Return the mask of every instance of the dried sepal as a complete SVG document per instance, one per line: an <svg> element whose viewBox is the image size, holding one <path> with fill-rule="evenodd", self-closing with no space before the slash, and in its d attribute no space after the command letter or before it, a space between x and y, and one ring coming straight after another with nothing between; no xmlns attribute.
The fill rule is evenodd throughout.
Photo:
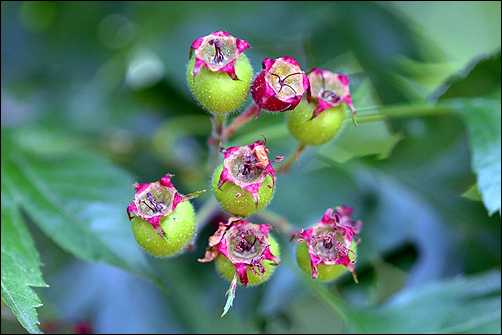
<svg viewBox="0 0 502 335"><path fill-rule="evenodd" d="M355 234L360 232L362 225L362 221L353 222L351 217L352 213L352 208L345 206L328 208L323 216L322 220L306 230L302 229L291 237L291 241L296 238L300 242L305 241L307 246L311 264L311 275L314 280L319 276L318 268L319 264L331 265L340 264L344 265L352 274L355 282L357 283L356 271L354 267L357 257L351 247L354 237L356 237L355 243L358 244L360 240ZM355 260L351 260L349 256L351 252Z"/></svg>
<svg viewBox="0 0 502 335"><path fill-rule="evenodd" d="M261 109L273 112L282 112L294 109L298 104L306 91L310 102L310 96L309 81L304 71L302 71L296 60L289 57L283 57L273 60L267 57L262 63L263 69L256 78L252 90L252 96L255 102L260 108L257 113L256 118L258 118Z"/></svg>
<svg viewBox="0 0 502 335"><path fill-rule="evenodd" d="M247 222L240 218L236 217L231 217L227 223L220 222L218 230L209 238L209 246L206 251L205 258L199 260L199 262L209 262L213 260L220 254L228 258L235 267L239 277L240 282L243 286L247 286L248 281L247 272L248 265L254 273L260 276L265 272L265 267L260 263L264 260L270 260L276 265L280 263L280 259L272 254L268 240L268 232L275 227L268 224L260 225Z"/></svg>
<svg viewBox="0 0 502 335"><path fill-rule="evenodd" d="M257 208L259 201L259 189L268 174L272 177L273 185L268 185L269 189L274 187L277 179L273 168L267 154L271 152L266 148L266 141L265 136L263 141L259 140L250 145L231 147L226 149L222 147L221 152L225 155L223 163L223 168L217 186L219 190L227 182L231 182L237 185L243 190L243 194L237 194L237 197L246 195L247 190L250 194ZM271 162L280 162L284 157L280 156L276 156L276 160Z"/></svg>
<svg viewBox="0 0 502 335"><path fill-rule="evenodd" d="M170 215L176 208L179 203L195 198L205 191L200 191L184 196L180 195L172 183L171 178L175 176L171 174L166 174L160 181L149 183L134 183L132 186L136 191L134 199L127 209L128 216L130 220L135 216L139 217L149 222L161 237L166 239L166 235L161 226L160 219Z"/></svg>
<svg viewBox="0 0 502 335"><path fill-rule="evenodd" d="M346 102L352 112L354 118L356 112L351 100L351 96L349 86L349 79L347 76L330 72L330 71L318 68L314 68L309 72L308 77L310 84L312 97L319 102L318 103L312 114L312 118L316 118L320 113L329 108L338 106L344 102Z"/></svg>
<svg viewBox="0 0 502 335"><path fill-rule="evenodd" d="M209 239L209 246L206 251L205 258L198 260L201 262L210 262L220 255L235 266L235 272L222 274L231 280L230 289L226 292L227 300L222 316L224 316L232 305L234 300L237 283L240 282L242 286L247 286L249 281L248 274L248 269L261 280L263 274L267 273L267 266L264 261L269 261L274 265L280 264L280 259L272 253L269 232L274 227L268 224L260 225L247 222L240 218L236 217L230 217L227 223L220 222L218 230Z"/></svg>
<svg viewBox="0 0 502 335"><path fill-rule="evenodd" d="M216 31L209 35L195 40L192 44L190 50L189 58L191 58L193 53L195 56L195 64L191 74L195 77L203 66L205 66L211 71L221 71L225 72L234 80L239 80L235 72L234 64L244 50L251 47L246 41L236 38L224 31Z"/></svg>

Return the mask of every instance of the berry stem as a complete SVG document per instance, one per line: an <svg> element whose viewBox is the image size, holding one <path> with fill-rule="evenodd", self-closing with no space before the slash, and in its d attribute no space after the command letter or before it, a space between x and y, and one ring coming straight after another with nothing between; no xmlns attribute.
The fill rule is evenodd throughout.
<svg viewBox="0 0 502 335"><path fill-rule="evenodd" d="M232 123L227 127L223 130L222 137L222 142L226 140L236 131L245 124L252 119L255 114L261 109L257 104L253 102L245 111L233 119Z"/></svg>
<svg viewBox="0 0 502 335"><path fill-rule="evenodd" d="M219 163L222 158L220 154L220 144L225 141L222 137L224 126L225 128L226 114L215 113L211 116L211 120L213 127L212 136L208 140L208 144L210 148L210 164L209 168L211 174Z"/></svg>
<svg viewBox="0 0 502 335"><path fill-rule="evenodd" d="M289 156L289 158L284 161L280 164L275 167L274 169L276 173L282 172L287 173L289 172L291 164L295 161L299 164L299 155L306 149L307 145L308 144L299 144L299 145L296 151Z"/></svg>
<svg viewBox="0 0 502 335"><path fill-rule="evenodd" d="M351 314L349 309L346 303L339 297L330 291L323 285L315 281L311 280L311 277L302 273L297 276L301 279L305 286L309 288L317 297L321 301L331 310L341 318L345 325L349 325L355 329L361 329L361 325L358 324L356 320ZM299 269L295 268L294 271L300 271Z"/></svg>
<svg viewBox="0 0 502 335"><path fill-rule="evenodd" d="M220 212L220 208L215 198L211 197L205 201L201 208L197 212L197 217L196 234L197 234Z"/></svg>
<svg viewBox="0 0 502 335"><path fill-rule="evenodd" d="M379 112L378 114L364 115L357 118L357 123L365 123L383 121L392 118L412 117L419 116L435 115L448 113L451 109L447 104L438 104L432 108L430 105L395 105L379 107L367 109L368 110L375 110ZM299 155L304 151L307 146L306 144L300 144L296 151L288 158L274 168L276 173L283 172L288 173L290 169L291 164L296 160L299 165ZM352 114L352 119L346 118L344 122L348 123L352 121L353 124L357 126L354 115Z"/></svg>
<svg viewBox="0 0 502 335"><path fill-rule="evenodd" d="M439 103L434 106L431 106L427 104L408 105L388 105L381 107L369 108L363 110L374 110L378 112L378 114L359 116L357 118L357 123L365 123L381 121L393 118L412 117L444 114L451 111L451 105L447 103ZM345 122L350 122L350 119L345 119Z"/></svg>

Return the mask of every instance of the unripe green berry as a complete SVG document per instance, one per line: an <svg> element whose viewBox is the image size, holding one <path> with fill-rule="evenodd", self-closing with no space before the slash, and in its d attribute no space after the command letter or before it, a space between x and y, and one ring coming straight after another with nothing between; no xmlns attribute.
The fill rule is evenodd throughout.
<svg viewBox="0 0 502 335"><path fill-rule="evenodd" d="M257 285L262 283L269 279L275 269L276 265L270 260L265 259L260 262L266 268L265 272L261 274L261 279L258 273L253 272L249 265L247 268L247 276L249 280L248 285ZM218 271L227 279L231 281L234 277L236 270L236 266L226 257L219 253L215 260ZM279 258L280 256L279 246L277 242L273 237L269 235L268 237L268 241L270 244L270 250L273 255Z"/></svg>
<svg viewBox="0 0 502 335"><path fill-rule="evenodd" d="M230 287L226 292L227 300L222 316L226 314L233 303L238 282L243 286L260 284L268 279L274 270L274 267L280 263L279 254L279 247L276 241L269 235L269 231L276 228L269 224L264 224L260 225L247 222L240 218L230 217L227 223L220 222L218 229L209 239L209 246L206 250L205 257L198 260L201 262L209 262L216 259L216 267L224 277L231 281Z"/></svg>
<svg viewBox="0 0 502 335"><path fill-rule="evenodd" d="M333 265L319 263L317 267L318 271L318 275L317 279L323 281L329 282L334 280L343 274L349 271L349 270L345 265L341 264L331 264ZM310 256L307 245L305 241L302 241L297 244L296 259L298 264L301 270L306 273L312 276L312 268ZM349 257L351 261L355 260L356 246L354 239L351 244L350 248L354 253L350 253Z"/></svg>
<svg viewBox="0 0 502 335"><path fill-rule="evenodd" d="M160 225L166 236L167 241L159 235L151 223L140 217L136 216L131 219L131 223L134 236L139 244L148 252L159 257L166 257L175 255L183 251L192 240L195 234L195 213L192 205L189 201L185 201L178 204L171 214L160 219Z"/></svg>
<svg viewBox="0 0 502 335"><path fill-rule="evenodd" d="M187 247L194 237L195 231L195 214L194 209L189 200L197 197L205 191L201 191L182 196L178 193L170 179L175 176L171 174L166 174L160 181L148 183L135 183L131 186L137 190L134 199L127 209L127 213L130 220L133 233L138 243L148 252L159 257L163 257L172 256L181 252Z"/></svg>
<svg viewBox="0 0 502 335"><path fill-rule="evenodd" d="M192 93L197 100L204 108L213 113L224 114L235 111L244 103L250 92L253 79L253 71L250 63L245 54L241 53L234 64L237 80L232 79L225 71L212 71L204 66L200 68L200 72L195 77L192 73L195 63L195 55L190 59L187 69L187 78L188 84Z"/></svg>
<svg viewBox="0 0 502 335"><path fill-rule="evenodd" d="M351 272L356 283L357 279L354 265L357 259L356 252L356 246L361 239L355 235L361 231L362 223L361 219L355 222L351 219L353 210L350 206L341 206L328 208L323 216L322 220L307 229L302 229L297 233L293 234L290 241L298 239L296 258L301 269L306 273L311 275L312 279L318 279L322 281L331 281L337 278L347 270Z"/></svg>
<svg viewBox="0 0 502 335"><path fill-rule="evenodd" d="M243 217L247 217L263 209L269 204L273 197L275 187L271 187L274 183L272 176L267 174L258 189L258 193L259 199L257 205L252 197L251 192L243 190L241 187L230 181L225 182L219 189L218 185L223 168L223 162L215 169L212 179L212 188L215 198L225 211L237 216Z"/></svg>
<svg viewBox="0 0 502 335"><path fill-rule="evenodd" d="M345 103L337 106L326 109L316 117L312 118L313 111L315 107L315 101L309 104L306 100L302 100L295 109L287 113L286 120L288 129L291 135L303 144L307 144L316 146L324 144L331 140L339 131L343 123L347 111Z"/></svg>

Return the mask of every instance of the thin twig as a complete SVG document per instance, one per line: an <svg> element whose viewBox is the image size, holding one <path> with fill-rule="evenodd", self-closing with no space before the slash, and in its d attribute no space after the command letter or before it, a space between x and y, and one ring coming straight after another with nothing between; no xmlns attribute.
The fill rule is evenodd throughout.
<svg viewBox="0 0 502 335"><path fill-rule="evenodd" d="M290 155L287 159L280 164L275 167L274 169L276 173L285 172L283 173L288 173L291 165L295 160L299 166L300 165L299 160L299 155L304 151L307 146L307 144L299 144L299 145L296 151Z"/></svg>
<svg viewBox="0 0 502 335"><path fill-rule="evenodd" d="M232 134L253 118L255 114L259 111L260 107L253 102L245 111L233 119L230 125L224 129L221 137L223 142L227 140Z"/></svg>

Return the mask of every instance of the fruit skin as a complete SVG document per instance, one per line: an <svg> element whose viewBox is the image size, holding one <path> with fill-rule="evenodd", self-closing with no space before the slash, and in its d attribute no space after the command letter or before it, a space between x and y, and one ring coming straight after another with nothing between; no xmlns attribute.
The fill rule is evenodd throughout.
<svg viewBox="0 0 502 335"><path fill-rule="evenodd" d="M308 78L310 85L311 100L305 101L305 98L298 104L294 110L287 114L286 119L288 129L291 135L295 138L302 144L307 144L316 146L324 144L333 139L342 126L347 110L347 105L352 112L352 118L354 123L355 110L351 100L348 77L318 68L313 68L309 73Z"/></svg>
<svg viewBox="0 0 502 335"><path fill-rule="evenodd" d="M189 245L195 235L195 223L196 221L194 208L190 202L186 201L178 204L171 214L160 219L160 226L167 236L167 241L161 237L149 222L137 216L131 218L131 223L134 236L140 246L144 248L149 253L158 257L167 257L179 254Z"/></svg>
<svg viewBox="0 0 502 335"><path fill-rule="evenodd" d="M253 78L253 71L250 63L245 54L241 53L238 59L235 63L235 72L239 80L233 80L225 71L213 72L204 67L201 68L199 73L195 76L192 75L195 62L195 57L191 58L188 64L187 71L187 79L188 85L193 95L202 106L208 111L213 113L224 114L232 112L242 106L249 94L251 89Z"/></svg>
<svg viewBox="0 0 502 335"><path fill-rule="evenodd" d="M264 208L269 204L273 197L275 187L270 188L269 185L275 185L271 175L266 175L264 180L258 189L259 200L257 206L249 191L244 191L241 187L230 181L225 182L219 189L218 185L223 168L223 162L214 171L211 185L215 198L224 210L234 215L242 217L246 217L256 213Z"/></svg>
<svg viewBox="0 0 502 335"><path fill-rule="evenodd" d="M304 98L295 109L287 113L286 118L287 127L291 135L301 143L316 146L324 144L333 139L340 129L343 124L347 110L346 105L344 104L329 108L326 109L315 118L311 118L316 105L315 101L309 104Z"/></svg>
<svg viewBox="0 0 502 335"><path fill-rule="evenodd" d="M276 265L271 260L264 259L261 263L266 269L264 273L260 276L252 271L248 265L247 270L247 276L249 280L247 285L257 285L262 283L269 279L275 269ZM216 267L223 276L230 281L234 278L236 270L236 266L232 264L232 263L228 258L221 254L219 254L215 260ZM277 242L273 237L269 235L268 237L268 241L270 244L270 250L273 255L280 258L280 253L279 246Z"/></svg>
<svg viewBox="0 0 502 335"><path fill-rule="evenodd" d="M329 282L334 280L343 274L349 271L349 270L345 265L341 264L324 264L320 263L318 266L318 275L317 279L321 281ZM306 241L298 242L296 254L296 259L299 266L302 271L312 276L312 266L309 252ZM351 261L355 261L355 255L357 246L354 239L351 244L350 248L354 253L350 253L349 257Z"/></svg>

